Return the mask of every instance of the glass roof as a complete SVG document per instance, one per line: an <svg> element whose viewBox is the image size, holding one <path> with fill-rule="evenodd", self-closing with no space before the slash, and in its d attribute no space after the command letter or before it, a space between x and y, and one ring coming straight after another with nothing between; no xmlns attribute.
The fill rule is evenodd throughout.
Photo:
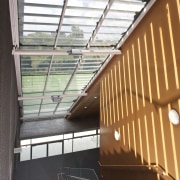
<svg viewBox="0 0 180 180"><path fill-rule="evenodd" d="M19 34L20 49L27 50L52 50L56 49L69 51L73 49L88 50L110 50L114 49L126 31L134 21L137 13L143 9L146 3L139 0L67 0L18 0ZM22 86L23 118L29 117L48 116L68 113L73 104L84 91L91 79L95 76L97 72L109 55L107 52L103 54L68 55L21 55L20 58ZM56 102L52 101L52 96L61 96Z"/></svg>

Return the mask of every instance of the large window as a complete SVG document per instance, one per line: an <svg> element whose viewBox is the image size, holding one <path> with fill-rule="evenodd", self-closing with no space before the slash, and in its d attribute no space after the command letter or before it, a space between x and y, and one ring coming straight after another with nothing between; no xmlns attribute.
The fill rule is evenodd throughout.
<svg viewBox="0 0 180 180"><path fill-rule="evenodd" d="M64 134L53 136L38 138L31 139L21 140L21 148L22 150L20 154L20 161L24 161L34 159L48 157L58 155L80 151L97 148L99 147L100 135L99 136L100 132L99 129L91 130L79 132Z"/></svg>

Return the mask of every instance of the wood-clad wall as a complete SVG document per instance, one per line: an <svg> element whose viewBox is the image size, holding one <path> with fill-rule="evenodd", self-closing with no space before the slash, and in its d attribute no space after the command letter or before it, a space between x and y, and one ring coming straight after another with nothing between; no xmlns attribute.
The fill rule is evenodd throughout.
<svg viewBox="0 0 180 180"><path fill-rule="evenodd" d="M180 0L158 0L144 18L122 47L122 55L114 57L105 72L101 81L100 97L100 115L101 122L100 126L101 132L100 155L100 163L110 165L116 164L120 165L129 164L149 164L154 163L159 164L165 168L166 173L170 173L175 179L180 180L180 125L175 126L171 124L168 118L168 113L170 109L176 109L180 115ZM114 130L118 130L121 135L120 141L114 140Z"/></svg>

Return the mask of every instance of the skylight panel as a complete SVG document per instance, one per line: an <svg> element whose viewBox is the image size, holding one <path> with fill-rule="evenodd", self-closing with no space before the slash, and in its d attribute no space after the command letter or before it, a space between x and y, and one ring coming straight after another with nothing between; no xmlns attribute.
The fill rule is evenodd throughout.
<svg viewBox="0 0 180 180"><path fill-rule="evenodd" d="M31 102L29 102L29 105L27 106L27 105L24 105L23 111L24 110L24 113L32 113L32 111L37 113L37 111L39 109L40 106L39 105L34 105L34 104L32 104L32 101ZM30 104L31 103L31 104Z"/></svg>
<svg viewBox="0 0 180 180"><path fill-rule="evenodd" d="M134 20L136 13L142 9L145 3L137 0L114 0L112 4L108 7L109 0L67 0L67 7L64 0L26 0L23 2L19 0L19 26L20 48L33 50L44 49L51 49L55 46L56 50L66 50L69 52L73 49L84 49L89 46L90 50L97 49L113 49ZM75 56L39 56L25 57L21 56L21 63L22 85L23 96L27 97L34 96L48 96L65 93L81 93L87 86L90 81L95 75L104 61L107 59L108 54L101 56L91 55L93 56L83 56L80 64L76 70L77 64L81 59L79 55ZM67 112L71 106L78 98L78 95L69 99L63 98L56 110L56 103L51 102L51 98L47 99L25 100L23 101L24 109L24 116L53 115ZM50 63L52 59L52 65ZM41 110L39 114L39 109Z"/></svg>
<svg viewBox="0 0 180 180"><path fill-rule="evenodd" d="M68 112L70 107L73 103L73 102L65 105L61 104L60 104L55 113L56 114L60 114L64 112L65 113L67 113Z"/></svg>
<svg viewBox="0 0 180 180"><path fill-rule="evenodd" d="M43 30L48 31L52 31L56 32L57 28L58 28L58 24L56 25L48 25L50 26L44 25L37 25L31 24L33 25L29 24L24 24L24 28L22 29L29 31L27 30L40 31L45 31Z"/></svg>
<svg viewBox="0 0 180 180"><path fill-rule="evenodd" d="M121 20L123 19L119 20L113 20L105 19L102 25L104 26L115 27L113 26L119 27L120 26L125 27L129 27L129 25L130 25L132 21L130 20ZM110 29L109 31L111 31Z"/></svg>
<svg viewBox="0 0 180 180"><path fill-rule="evenodd" d="M93 9L93 10L87 8L81 9L75 8L77 9L67 7L66 13L67 17L68 15L70 16L74 16L74 17L78 16L87 17L99 18L102 14L102 10L97 9Z"/></svg>
<svg viewBox="0 0 180 180"><path fill-rule="evenodd" d="M31 92L31 93L39 91L42 91L43 90L46 76L31 76L32 74L28 76L22 76L22 88L24 93Z"/></svg>
<svg viewBox="0 0 180 180"><path fill-rule="evenodd" d="M24 13L39 14L43 14L48 15L46 14L53 15L61 15L62 8L57 8L43 7L38 7L27 5L29 6L25 5L24 8Z"/></svg>
<svg viewBox="0 0 180 180"><path fill-rule="evenodd" d="M38 114L38 112L39 112L37 108L36 109L30 108L32 109L28 109L24 108L24 112L23 110L24 114L35 114L33 113ZM32 105L32 107L33 107L33 106Z"/></svg>
<svg viewBox="0 0 180 180"><path fill-rule="evenodd" d="M56 106L56 103L49 104L45 104L43 103L41 107L41 109L40 113L53 112Z"/></svg>
<svg viewBox="0 0 180 180"><path fill-rule="evenodd" d="M133 3L129 1L115 1L113 4L111 9L114 10L121 10L128 11L132 11L136 12L141 10L144 6L144 4L142 3Z"/></svg>
<svg viewBox="0 0 180 180"><path fill-rule="evenodd" d="M109 33L110 33L114 34L124 32L128 29L127 28L121 25L114 27L111 28L106 26L102 26L99 31L99 33L103 33L101 34L106 33L104 34Z"/></svg>
<svg viewBox="0 0 180 180"><path fill-rule="evenodd" d="M48 4L53 5L51 4L56 5L63 5L63 0L42 0L44 1L40 0L23 0L26 2L24 3L29 3L42 4Z"/></svg>
<svg viewBox="0 0 180 180"><path fill-rule="evenodd" d="M93 8L97 8L104 9L107 4L108 1L107 0L101 1L96 0L96 1L89 0L83 1L85 0L68 0L68 6L82 7Z"/></svg>
<svg viewBox="0 0 180 180"><path fill-rule="evenodd" d="M116 43L118 38L119 40L120 35L121 37L120 33L116 32L118 33L112 34L114 33L110 34L112 33L106 34L97 34L96 38L97 42L98 40L101 41L99 40L105 41L109 40L109 42L115 41Z"/></svg>
<svg viewBox="0 0 180 180"><path fill-rule="evenodd" d="M64 24L68 24L79 25L94 25L95 27L97 20L95 20L91 18L92 19L86 18L88 19L80 18L67 18L65 17L63 21Z"/></svg>
<svg viewBox="0 0 180 180"><path fill-rule="evenodd" d="M121 11L112 11L110 10L106 17L108 19L128 19L133 20L134 18L135 12Z"/></svg>
<svg viewBox="0 0 180 180"><path fill-rule="evenodd" d="M75 90L75 89L79 91L80 92L81 92L92 77L94 75L93 72L89 72L89 69L88 72L85 72L78 70L77 74L75 75L73 80L68 89L69 90ZM82 81L83 78L83 83Z"/></svg>
<svg viewBox="0 0 180 180"><path fill-rule="evenodd" d="M66 86L67 82L70 78L70 74L64 73L64 75L61 71L62 74L52 74L49 76L47 86L46 91L52 91L50 92L56 91L63 92L63 91ZM58 94L57 92L56 94Z"/></svg>
<svg viewBox="0 0 180 180"><path fill-rule="evenodd" d="M38 17L34 16L24 16L24 22L31 22L36 23L34 22L39 23L53 23L58 24L59 22L59 18L51 17L42 17L36 16Z"/></svg>

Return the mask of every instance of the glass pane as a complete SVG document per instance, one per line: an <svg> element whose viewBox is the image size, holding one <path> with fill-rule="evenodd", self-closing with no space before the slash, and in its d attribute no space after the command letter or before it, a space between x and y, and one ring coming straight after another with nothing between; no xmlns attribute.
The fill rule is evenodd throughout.
<svg viewBox="0 0 180 180"><path fill-rule="evenodd" d="M107 15L106 18L109 19L129 19L133 20L134 18L135 12L125 11L119 11L121 10L117 11L112 11L110 10Z"/></svg>
<svg viewBox="0 0 180 180"><path fill-rule="evenodd" d="M37 117L38 115L38 113L34 112L35 113L31 113L27 114L29 113L24 113L24 117L27 118L33 119L33 117Z"/></svg>
<svg viewBox="0 0 180 180"><path fill-rule="evenodd" d="M31 144L31 140L29 139L25 140L21 140L20 144L22 145L20 146L26 145L30 145Z"/></svg>
<svg viewBox="0 0 180 180"><path fill-rule="evenodd" d="M119 10L132 11L136 12L137 10L137 12L141 10L144 5L144 3L138 1L134 2L128 1L122 1L116 0L115 3L114 2L111 9L115 10Z"/></svg>
<svg viewBox="0 0 180 180"><path fill-rule="evenodd" d="M103 21L103 26L107 26L112 27L117 26L118 28L119 24L123 27L127 27L127 29L132 21L130 20L115 20L109 19L111 20L107 19Z"/></svg>
<svg viewBox="0 0 180 180"><path fill-rule="evenodd" d="M55 91L59 92L63 92L63 91L66 86L67 81L70 79L70 75L66 74L62 75L64 74L60 75L57 75L53 74L55 75L50 75L48 80L47 87L47 91L51 91L51 92ZM60 93L56 93L57 95L59 94L60 96Z"/></svg>
<svg viewBox="0 0 180 180"><path fill-rule="evenodd" d="M98 135L97 138L98 138L97 141L98 141L97 146L99 149L100 145L100 135Z"/></svg>
<svg viewBox="0 0 180 180"><path fill-rule="evenodd" d="M54 33L47 33L44 29L42 32L38 32L37 29L33 31L32 30L28 30L27 32L20 35L20 38L21 46L22 44L24 49L26 45L27 46L30 46L31 44L31 49L35 48L37 49L37 45L41 45L41 47L38 47L38 49L45 49L45 48L47 45L52 46L54 42L55 38L55 37ZM39 71L44 69L48 70L47 69L49 65L49 61L47 57L46 59L47 56L42 57L43 56L36 56L35 55L34 60L37 60L37 62L33 62L34 64L32 64L33 66L31 66L31 59L33 60L33 57L31 56L29 56L29 65L27 61L23 62L26 66L26 71L28 71L28 73L31 69L34 70L34 65L36 63L37 63L37 67ZM27 49L29 49L29 47L25 48ZM43 45L45 46L42 47L42 45ZM24 68L24 67L25 66L21 67ZM43 62L44 64L41 63ZM38 59L39 57L39 61ZM40 60L41 57L41 61ZM36 47L33 47L34 46ZM44 61L43 59L44 58ZM27 66L28 65L30 66Z"/></svg>
<svg viewBox="0 0 180 180"><path fill-rule="evenodd" d="M56 103L48 104L43 103L43 105L41 107L41 113L53 112L57 104Z"/></svg>
<svg viewBox="0 0 180 180"><path fill-rule="evenodd" d="M61 112L62 111L68 111L70 106L71 106L75 98L76 100L77 96L73 96L75 97L65 97L63 98L61 103L58 108L57 111Z"/></svg>
<svg viewBox="0 0 180 180"><path fill-rule="evenodd" d="M53 156L62 154L62 142L57 142L55 143L49 143L48 146L48 156Z"/></svg>
<svg viewBox="0 0 180 180"><path fill-rule="evenodd" d="M115 27L111 28L111 31L109 31L110 28L106 26L102 26L100 30L99 29L99 33L107 33L105 34L109 33L116 34L116 33L120 34L122 32L126 32L126 27L121 26L117 27ZM118 41L120 38L117 39L117 40Z"/></svg>
<svg viewBox="0 0 180 180"><path fill-rule="evenodd" d="M75 89L77 93L81 93L82 91L85 87L94 74L92 73L88 73L84 74L82 73L78 73L80 74L76 74L73 79L73 80L70 85L68 89L70 91L74 91ZM83 72L83 70L79 70L78 72Z"/></svg>
<svg viewBox="0 0 180 180"><path fill-rule="evenodd" d="M53 114L54 110L46 112L40 112L39 116L51 116Z"/></svg>
<svg viewBox="0 0 180 180"><path fill-rule="evenodd" d="M32 144L40 143L45 142L55 141L63 139L63 135L58 135L56 136L52 136L40 138L36 138L32 139Z"/></svg>
<svg viewBox="0 0 180 180"><path fill-rule="evenodd" d="M46 76L41 76L35 75L37 76L22 76L22 84L23 92L26 93L33 93L34 91L34 94L30 94L35 96L40 94L36 94L36 92L40 91L38 92L42 92L43 91L46 78Z"/></svg>
<svg viewBox="0 0 180 180"><path fill-rule="evenodd" d="M42 31L46 30L47 31L54 31L55 33L56 29L57 31L58 25L52 25L46 26L48 25L42 25L28 24L24 24L24 30L29 30L38 31L36 30Z"/></svg>
<svg viewBox="0 0 180 180"><path fill-rule="evenodd" d="M88 25L93 26L94 25L95 26L97 21L99 20L96 18L92 19L94 18L88 19L90 18L80 18L82 17L78 18L73 17L69 18L64 18L63 21L65 24L71 24L73 20L73 24L78 26L79 25L84 25L85 21L87 26Z"/></svg>
<svg viewBox="0 0 180 180"><path fill-rule="evenodd" d="M97 136L88 136L90 137L86 137L73 139L73 152L86 150L89 149L97 148Z"/></svg>
<svg viewBox="0 0 180 180"><path fill-rule="evenodd" d="M44 1L40 0L25 0L26 3L31 3L44 4L49 4L58 5L62 5L63 1L57 0L49 1L51 0L42 0Z"/></svg>
<svg viewBox="0 0 180 180"><path fill-rule="evenodd" d="M24 104L26 104L26 107L25 105L23 109L24 111L23 110L24 114L37 113L38 113L39 109L39 105L35 105L34 103L39 102L41 101L35 101L37 102L31 101L24 101Z"/></svg>
<svg viewBox="0 0 180 180"><path fill-rule="evenodd" d="M24 161L32 159L30 158L31 150L31 146L25 146L21 147L22 149L22 150L20 154L20 161Z"/></svg>
<svg viewBox="0 0 180 180"><path fill-rule="evenodd" d="M67 153L71 153L72 151L72 139L68 139L70 140L64 140L64 154Z"/></svg>
<svg viewBox="0 0 180 180"><path fill-rule="evenodd" d="M108 1L106 0L102 0L104 1L100 0L92 1L86 0L86 2L83 1L85 0L81 0L75 1L77 3L74 3L74 0L68 0L68 5L70 6L83 7L96 8L100 9L104 9L107 4Z"/></svg>
<svg viewBox="0 0 180 180"><path fill-rule="evenodd" d="M73 133L68 133L70 134L64 134L64 139L68 139L73 138Z"/></svg>
<svg viewBox="0 0 180 180"><path fill-rule="evenodd" d="M42 14L40 15L44 14L48 14L59 15L61 14L61 10L63 10L61 8L57 8L43 7L26 6L24 6L24 13L38 14Z"/></svg>
<svg viewBox="0 0 180 180"><path fill-rule="evenodd" d="M86 131L74 133L74 137L87 136L89 135L96 134L96 130L89 130L91 131Z"/></svg>
<svg viewBox="0 0 180 180"><path fill-rule="evenodd" d="M44 145L40 145L32 146L32 159L42 158L47 156L47 144L42 144Z"/></svg>

